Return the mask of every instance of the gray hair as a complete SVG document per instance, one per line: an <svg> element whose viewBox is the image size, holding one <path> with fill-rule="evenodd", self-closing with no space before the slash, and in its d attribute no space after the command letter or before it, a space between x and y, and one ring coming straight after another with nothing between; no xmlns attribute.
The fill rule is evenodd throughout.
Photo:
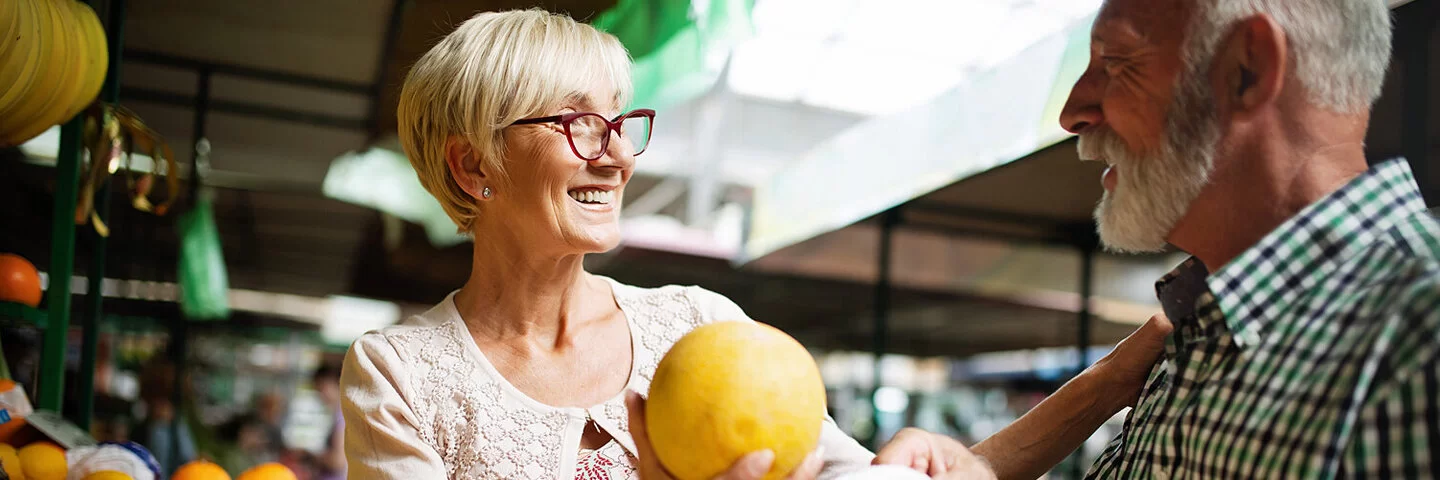
<svg viewBox="0 0 1440 480"><path fill-rule="evenodd" d="M1221 40L1240 19L1262 13L1267 14L1277 22L1286 35L1294 63L1295 76L1306 92L1310 102L1323 108L1343 113L1357 113L1368 109L1380 95L1391 54L1392 22L1385 0L1197 0L1184 51L1184 60L1191 71L1206 72Z"/></svg>

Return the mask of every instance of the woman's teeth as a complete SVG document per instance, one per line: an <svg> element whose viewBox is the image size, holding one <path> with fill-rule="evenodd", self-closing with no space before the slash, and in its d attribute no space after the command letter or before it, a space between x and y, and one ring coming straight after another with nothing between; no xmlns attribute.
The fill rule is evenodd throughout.
<svg viewBox="0 0 1440 480"><path fill-rule="evenodd" d="M568 192L569 196L579 202L590 204L608 204L612 202L614 191L588 190L573 190Z"/></svg>

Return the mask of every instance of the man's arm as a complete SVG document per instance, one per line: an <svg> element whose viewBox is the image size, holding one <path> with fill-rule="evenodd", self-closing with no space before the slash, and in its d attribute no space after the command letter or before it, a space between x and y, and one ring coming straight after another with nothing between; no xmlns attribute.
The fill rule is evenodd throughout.
<svg viewBox="0 0 1440 480"><path fill-rule="evenodd" d="M1015 422L972 447L973 452L987 461L998 479L1032 479L1040 477L1077 449L1104 423L1125 407L1134 403L1130 396L1115 394L1136 387L1125 385L1103 371L1092 368L1069 382Z"/></svg>
<svg viewBox="0 0 1440 480"><path fill-rule="evenodd" d="M963 445L946 437L917 430L904 431L878 453L876 463L906 465L934 476L949 476L953 470L958 473L971 470L966 466L976 461L968 457L971 451L984 460L998 479L1034 479L1044 474L1077 448L1107 420L1124 408L1135 404L1156 361L1164 350L1165 340L1173 327L1163 315L1156 315L1117 346L1114 350L1012 424L967 451Z"/></svg>

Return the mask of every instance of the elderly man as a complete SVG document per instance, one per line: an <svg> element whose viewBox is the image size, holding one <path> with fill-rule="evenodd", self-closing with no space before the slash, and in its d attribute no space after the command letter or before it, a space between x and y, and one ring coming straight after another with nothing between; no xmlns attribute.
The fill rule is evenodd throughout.
<svg viewBox="0 0 1440 480"><path fill-rule="evenodd" d="M1380 92L1390 53L1391 23L1383 0L1107 0L1094 23L1090 66L1075 85L1060 121L1080 136L1080 158L1108 162L1102 181L1106 192L1095 214L1103 242L1117 251L1157 251L1169 243L1194 256L1157 282L1157 293L1174 329L1123 430L1090 471L1093 478L1336 478L1440 477L1440 412L1440 227L1429 215L1405 160L1391 160L1368 168L1363 147L1371 105ZM1052 425L1092 425L1073 421L1071 402L1047 401L1018 422L973 449L1001 477L1032 477L1053 465L1057 454L1076 447L1069 429L1056 433L1035 418L1060 419ZM878 461L923 466L933 474L980 464L954 441L911 430L881 451Z"/></svg>

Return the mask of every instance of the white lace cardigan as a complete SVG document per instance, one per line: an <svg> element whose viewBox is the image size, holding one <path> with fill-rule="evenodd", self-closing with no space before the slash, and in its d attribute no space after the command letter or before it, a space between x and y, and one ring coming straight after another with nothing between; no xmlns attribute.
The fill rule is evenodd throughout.
<svg viewBox="0 0 1440 480"><path fill-rule="evenodd" d="M615 440L586 456L611 455L604 463L619 464L607 476L616 479L634 479L634 444L629 432L623 391L604 403L588 408L548 406L528 397L503 378L477 347L454 306L453 294L434 308L401 324L365 334L349 349L340 383L344 393L345 445L351 479L576 479L582 432L591 419ZM702 288L670 286L650 290L611 282L616 300L628 320L634 356L627 388L646 393L660 358L681 336L697 326L717 320L749 320L742 310L727 298ZM827 416L821 439L826 464L821 478L829 478L868 465L874 455L840 431Z"/></svg>

